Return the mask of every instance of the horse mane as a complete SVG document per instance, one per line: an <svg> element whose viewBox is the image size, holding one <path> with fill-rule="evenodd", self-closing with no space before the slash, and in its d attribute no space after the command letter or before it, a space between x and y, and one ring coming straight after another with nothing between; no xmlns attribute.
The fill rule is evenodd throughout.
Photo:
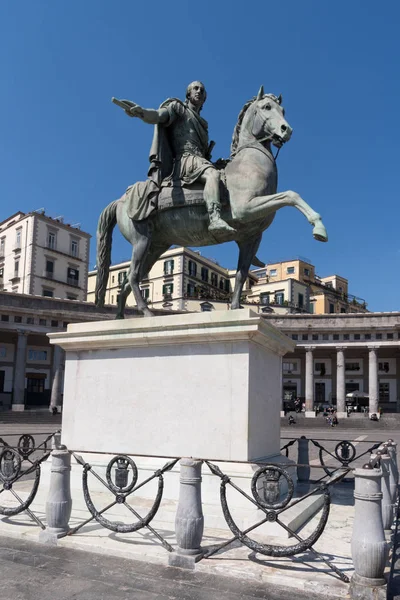
<svg viewBox="0 0 400 600"><path fill-rule="evenodd" d="M231 156L234 156L237 150L242 123L245 115L248 109L253 103L258 98L255 96L246 102L239 113L238 120L233 133L231 147ZM267 98L271 99L279 104L278 97L273 94L264 94L262 98L259 98L259 100Z"/></svg>

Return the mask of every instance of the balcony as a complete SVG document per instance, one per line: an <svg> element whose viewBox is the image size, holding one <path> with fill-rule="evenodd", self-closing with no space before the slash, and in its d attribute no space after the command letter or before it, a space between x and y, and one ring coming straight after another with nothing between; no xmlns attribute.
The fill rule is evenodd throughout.
<svg viewBox="0 0 400 600"><path fill-rule="evenodd" d="M20 252L21 250L21 242L16 242L13 247L13 252Z"/></svg>
<svg viewBox="0 0 400 600"><path fill-rule="evenodd" d="M19 272L14 272L14 274L9 280L14 284L19 282L20 281L20 277L18 273Z"/></svg>
<svg viewBox="0 0 400 600"><path fill-rule="evenodd" d="M54 273L51 271L44 270L43 273L42 277L49 279L53 279L54 277Z"/></svg>
<svg viewBox="0 0 400 600"><path fill-rule="evenodd" d="M79 287L79 280L73 278L67 277L67 284L74 287Z"/></svg>

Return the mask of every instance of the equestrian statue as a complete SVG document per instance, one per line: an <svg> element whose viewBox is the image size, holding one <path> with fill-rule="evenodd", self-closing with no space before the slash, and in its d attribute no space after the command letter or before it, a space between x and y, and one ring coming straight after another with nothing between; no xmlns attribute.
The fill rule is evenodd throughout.
<svg viewBox="0 0 400 600"><path fill-rule="evenodd" d="M211 152L215 142L209 142L207 121L199 115L207 96L204 85L199 80L188 85L185 102L175 98L165 100L158 110L145 109L131 101L112 99L131 117L136 117L154 126L154 136L149 158L150 164L147 180L130 186L121 198L110 203L100 215L97 231L97 255L96 306L103 307L111 259L112 232L117 223L123 235L133 246L131 263L118 298L117 318L123 318L128 294L133 291L138 309L146 316L153 315L141 293L139 285L159 258L171 245L188 246L207 246L235 240L240 250L231 307L238 310L243 287L251 265L264 266L256 255L264 230L270 226L277 210L285 206L295 206L313 226L313 235L316 240L326 242L328 237L320 216L294 191L277 192L277 168L271 145L279 149L291 138L292 130L285 118L281 95L265 94L262 86L257 95L243 105L233 134L230 159L211 162Z"/></svg>

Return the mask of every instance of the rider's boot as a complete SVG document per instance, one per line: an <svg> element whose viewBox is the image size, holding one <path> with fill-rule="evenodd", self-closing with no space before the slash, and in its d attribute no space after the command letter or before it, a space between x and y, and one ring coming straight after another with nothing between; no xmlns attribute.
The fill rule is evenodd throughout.
<svg viewBox="0 0 400 600"><path fill-rule="evenodd" d="M237 231L227 224L221 217L220 213L221 209L219 204L213 203L209 208L209 218L210 220L208 230L212 233L234 233Z"/></svg>

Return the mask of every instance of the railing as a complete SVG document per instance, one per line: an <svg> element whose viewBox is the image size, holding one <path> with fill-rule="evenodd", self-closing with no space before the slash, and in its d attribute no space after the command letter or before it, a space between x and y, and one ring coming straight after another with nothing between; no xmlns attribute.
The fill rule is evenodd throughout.
<svg viewBox="0 0 400 600"><path fill-rule="evenodd" d="M53 279L54 277L54 273L52 271L48 271L44 270L43 273L43 277L47 278L48 279Z"/></svg>
<svg viewBox="0 0 400 600"><path fill-rule="evenodd" d="M60 443L60 432L48 436L37 447L32 436L23 434L14 447L0 438L0 481L4 491L11 493L17 502L16 506L5 506L0 503L0 514L10 517L25 512L43 530L41 540L54 543L55 539L77 534L93 521L114 533L125 534L147 529L169 554L169 564L193 569L195 564L240 544L257 553L278 559L309 553L327 565L329 573L348 584L351 598L360 598L360 590L385 588L384 572L387 562L387 538L393 524L398 498L398 475L396 445L393 441L377 442L357 456L352 441L329 440L336 443L334 451L326 448L317 440L309 440L304 437L289 440L281 449L288 455L297 445L297 462L285 465L268 462L257 462L257 469L249 482L249 490L230 474L230 461L189 458L167 458L162 467L140 479L138 466L132 456L118 454L112 458L105 469L105 474L75 451L70 451ZM339 568L332 557L314 547L327 526L332 498L331 490L351 474L355 479L355 501L352 552L354 571L351 581L343 569ZM226 540L208 545L203 544L204 519L201 498L202 468L220 481L220 502L226 524L233 535ZM175 527L176 544L152 523L160 508L164 492L164 479L179 463L180 491L176 510ZM299 533L297 528L284 520L284 513L313 496L320 496L319 520L308 526L307 533ZM72 504L70 482L71 458L82 468L82 483L84 499L90 516L70 526ZM53 439L51 475L46 505L46 521L30 509L40 483L40 467L50 454L47 445ZM235 508L228 490L244 499L261 516L254 525L244 527L237 523ZM261 539L256 530L267 524L279 527L294 539L294 543L282 545L267 537ZM100 510L91 491L92 481L112 495L113 500ZM128 501L147 486L151 486L147 498L153 497L145 516L142 509ZM321 453L322 448L337 464L328 467L320 455L320 465L310 464L309 455L310 442ZM32 490L24 501L13 486L24 476L34 475ZM326 473L305 490L294 497L296 475L300 484L311 484L310 469L322 470ZM129 522L107 518L104 513L120 505L130 517ZM367 462L353 469L354 461L365 457Z"/></svg>
<svg viewBox="0 0 400 600"><path fill-rule="evenodd" d="M78 287L79 287L79 280L77 280L73 278L67 277L67 284L71 286Z"/></svg>

